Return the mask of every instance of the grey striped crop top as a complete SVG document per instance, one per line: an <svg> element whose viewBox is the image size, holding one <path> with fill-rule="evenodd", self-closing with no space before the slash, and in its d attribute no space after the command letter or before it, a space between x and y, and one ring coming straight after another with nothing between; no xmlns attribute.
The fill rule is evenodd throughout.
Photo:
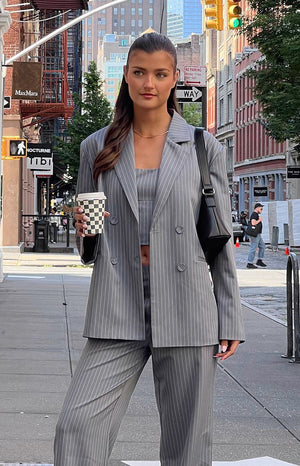
<svg viewBox="0 0 300 466"><path fill-rule="evenodd" d="M140 245L150 245L150 230L152 218L154 204L156 193L157 184L159 169L136 169L136 179L138 199L139 213L139 225Z"/></svg>

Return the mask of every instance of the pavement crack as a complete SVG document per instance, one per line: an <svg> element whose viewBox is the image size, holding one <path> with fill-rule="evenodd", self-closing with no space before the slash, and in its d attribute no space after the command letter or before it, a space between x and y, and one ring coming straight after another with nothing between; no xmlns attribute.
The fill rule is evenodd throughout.
<svg viewBox="0 0 300 466"><path fill-rule="evenodd" d="M279 418L269 409L252 393L227 369L219 362L218 363L219 368L225 372L233 381L259 405L275 420L286 430L300 443L300 439L298 435L286 424Z"/></svg>
<svg viewBox="0 0 300 466"><path fill-rule="evenodd" d="M72 357L71 355L70 334L70 330L68 312L67 298L66 293L66 289L64 279L64 275L62 275L62 280L63 300L64 313L66 328L66 332L67 348L69 361L70 373L72 379L73 377Z"/></svg>

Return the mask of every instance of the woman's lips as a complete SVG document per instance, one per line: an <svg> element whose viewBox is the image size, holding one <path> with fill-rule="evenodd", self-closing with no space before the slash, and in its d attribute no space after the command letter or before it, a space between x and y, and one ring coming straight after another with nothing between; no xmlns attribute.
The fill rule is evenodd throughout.
<svg viewBox="0 0 300 466"><path fill-rule="evenodd" d="M140 94L145 98L151 98L155 96L154 94L144 93L145 94Z"/></svg>

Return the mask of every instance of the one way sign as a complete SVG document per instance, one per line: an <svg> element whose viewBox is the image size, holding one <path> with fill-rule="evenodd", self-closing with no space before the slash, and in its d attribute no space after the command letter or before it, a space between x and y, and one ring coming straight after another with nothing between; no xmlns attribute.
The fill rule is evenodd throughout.
<svg viewBox="0 0 300 466"><path fill-rule="evenodd" d="M176 96L179 103L190 102L201 102L202 100L202 87L189 86L177 85L176 92Z"/></svg>

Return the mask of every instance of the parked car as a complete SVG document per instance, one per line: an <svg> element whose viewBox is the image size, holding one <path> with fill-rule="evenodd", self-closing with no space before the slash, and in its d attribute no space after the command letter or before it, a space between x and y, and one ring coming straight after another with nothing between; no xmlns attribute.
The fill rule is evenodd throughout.
<svg viewBox="0 0 300 466"><path fill-rule="evenodd" d="M240 223L236 214L232 213L232 224L234 241L236 241L236 238L239 238L239 240L241 243L244 239L244 232L242 224Z"/></svg>

